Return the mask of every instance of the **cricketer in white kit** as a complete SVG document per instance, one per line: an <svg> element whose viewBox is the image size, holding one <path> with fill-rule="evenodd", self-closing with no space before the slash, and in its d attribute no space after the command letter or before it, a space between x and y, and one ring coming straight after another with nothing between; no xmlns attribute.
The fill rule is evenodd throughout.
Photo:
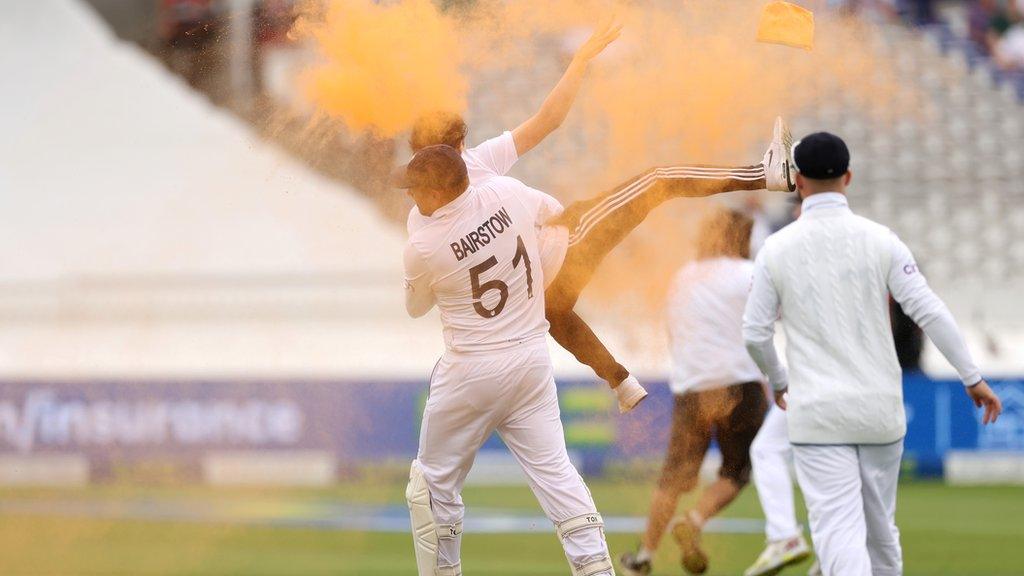
<svg viewBox="0 0 1024 576"><path fill-rule="evenodd" d="M983 423L994 422L1001 410L1000 402L980 375L948 309L928 287L907 247L887 228L851 213L844 192L851 179L848 149L841 139L829 133L814 133L794 145L793 155L797 170L797 188L803 201L800 219L769 238L756 259L753 284L744 315L744 338L749 352L774 387L777 403L788 412L788 433L793 446L798 480L807 503L814 546L825 576L902 575L902 553L895 521L896 491L906 425L902 396L902 381L891 332L888 299L890 293L956 369L974 403L985 408ZM773 344L774 322L783 314L789 373L781 366Z"/></svg>
<svg viewBox="0 0 1024 576"><path fill-rule="evenodd" d="M609 576L614 574L603 532L603 523L585 483L568 458L546 338L548 324L544 316L544 279L537 235L540 227L563 209L555 199L510 178L498 177L470 187L466 166L456 149L443 144L421 149L404 169L399 187L407 188L425 219L410 236L405 251L406 303L409 314L417 318L436 305L440 310L446 348L431 377L429 396L423 413L418 454L411 467L407 493L419 576L453 576L461 574L460 553L463 513L460 491L480 446L496 430L526 473L530 486L560 538L574 576Z"/></svg>
<svg viewBox="0 0 1024 576"><path fill-rule="evenodd" d="M768 412L751 446L752 480L765 517L766 546L751 565L744 571L743 576L767 576L780 573L784 569L805 559L812 550L797 520L794 500L793 485L796 480L791 476L792 446L788 436L786 414L782 409L772 406ZM771 232L767 222L763 217L755 217L755 232L762 224L762 234L757 236L752 235L752 250L757 253ZM821 576L820 566L816 558L807 572L807 576ZM799 218L800 204L795 204L793 218ZM794 200L799 201L798 195Z"/></svg>
<svg viewBox="0 0 1024 576"><path fill-rule="evenodd" d="M749 289L753 264L749 259L754 219L730 209L714 209L700 224L695 259L682 267L675 277L667 297L668 328L672 366L668 383L675 398L666 459L651 501L646 527L638 550L620 555L620 566L628 576L645 576L651 573L657 548L677 509L680 497L698 486L699 473L712 439L717 442L722 460L717 479L702 490L696 502L671 525L671 534L681 549L681 564L688 573L703 574L709 569L710 559L701 542L704 525L733 502L748 482L751 469L750 448L769 406L762 375L745 349L741 332L742 316Z"/></svg>

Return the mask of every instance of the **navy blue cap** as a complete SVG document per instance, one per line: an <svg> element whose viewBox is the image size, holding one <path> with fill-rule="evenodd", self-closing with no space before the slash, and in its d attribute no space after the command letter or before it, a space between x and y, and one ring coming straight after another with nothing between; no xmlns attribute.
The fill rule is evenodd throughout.
<svg viewBox="0 0 1024 576"><path fill-rule="evenodd" d="M793 159L799 173L805 177L820 180L829 180L840 177L848 171L850 159L850 153L844 141L837 136L827 132L816 132L805 137L793 145Z"/></svg>

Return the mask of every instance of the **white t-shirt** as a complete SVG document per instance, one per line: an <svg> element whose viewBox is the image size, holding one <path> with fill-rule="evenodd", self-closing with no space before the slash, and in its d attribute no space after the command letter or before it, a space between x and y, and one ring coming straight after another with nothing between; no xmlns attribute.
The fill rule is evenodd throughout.
<svg viewBox="0 0 1024 576"><path fill-rule="evenodd" d="M475 147L463 150L462 157L466 164L471 184L477 184L495 176L505 176L519 159L511 131L505 131L501 135L487 140Z"/></svg>
<svg viewBox="0 0 1024 576"><path fill-rule="evenodd" d="M722 257L688 263L676 274L668 296L667 310L672 359L673 363L669 381L672 392L677 394L763 380L760 371L747 352L742 335L742 318L752 278L753 263L748 260Z"/></svg>
<svg viewBox="0 0 1024 576"><path fill-rule="evenodd" d="M491 178L499 176L505 176L517 161L518 156L511 131L505 131L501 135L487 140L473 148L464 149L461 156L467 167L468 175L471 185L478 185ZM407 229L410 235L426 222L415 205L410 211L407 220Z"/></svg>
<svg viewBox="0 0 1024 576"><path fill-rule="evenodd" d="M544 313L544 272L540 264L538 233L541 225L563 209L557 200L512 178L495 176L478 185L472 185L460 196L430 216L423 216L423 224L410 235L405 252L406 304L410 315L421 316L436 303L440 311L446 347L455 352L478 352L498 350L535 338L543 340L549 326Z"/></svg>

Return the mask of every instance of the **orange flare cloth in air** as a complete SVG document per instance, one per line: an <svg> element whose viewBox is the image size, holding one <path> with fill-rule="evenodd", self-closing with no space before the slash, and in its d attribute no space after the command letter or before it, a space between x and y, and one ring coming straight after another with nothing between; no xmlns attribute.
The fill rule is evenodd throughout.
<svg viewBox="0 0 1024 576"><path fill-rule="evenodd" d="M783 1L776 0L769 3L764 7L757 34L757 41L762 42L779 44L811 50L813 44L814 21L812 12L802 7Z"/></svg>

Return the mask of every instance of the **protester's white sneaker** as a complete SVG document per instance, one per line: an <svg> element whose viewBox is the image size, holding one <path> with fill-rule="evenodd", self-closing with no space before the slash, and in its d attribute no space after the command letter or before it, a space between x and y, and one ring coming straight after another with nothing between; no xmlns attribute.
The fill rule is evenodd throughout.
<svg viewBox="0 0 1024 576"><path fill-rule="evenodd" d="M619 412L624 414L630 411L638 405L648 394L647 392L634 376L630 375L614 388L614 392L618 400Z"/></svg>
<svg viewBox="0 0 1024 576"><path fill-rule="evenodd" d="M771 576L776 574L786 567L801 562L809 557L811 553L811 549L807 542L801 534L790 539L770 541L755 562L744 572L744 576Z"/></svg>
<svg viewBox="0 0 1024 576"><path fill-rule="evenodd" d="M781 117L777 117L774 125L772 141L764 156L763 165L765 170L766 188L771 191L792 192L796 190L795 177L796 172L792 157L792 148L793 140L789 129Z"/></svg>

